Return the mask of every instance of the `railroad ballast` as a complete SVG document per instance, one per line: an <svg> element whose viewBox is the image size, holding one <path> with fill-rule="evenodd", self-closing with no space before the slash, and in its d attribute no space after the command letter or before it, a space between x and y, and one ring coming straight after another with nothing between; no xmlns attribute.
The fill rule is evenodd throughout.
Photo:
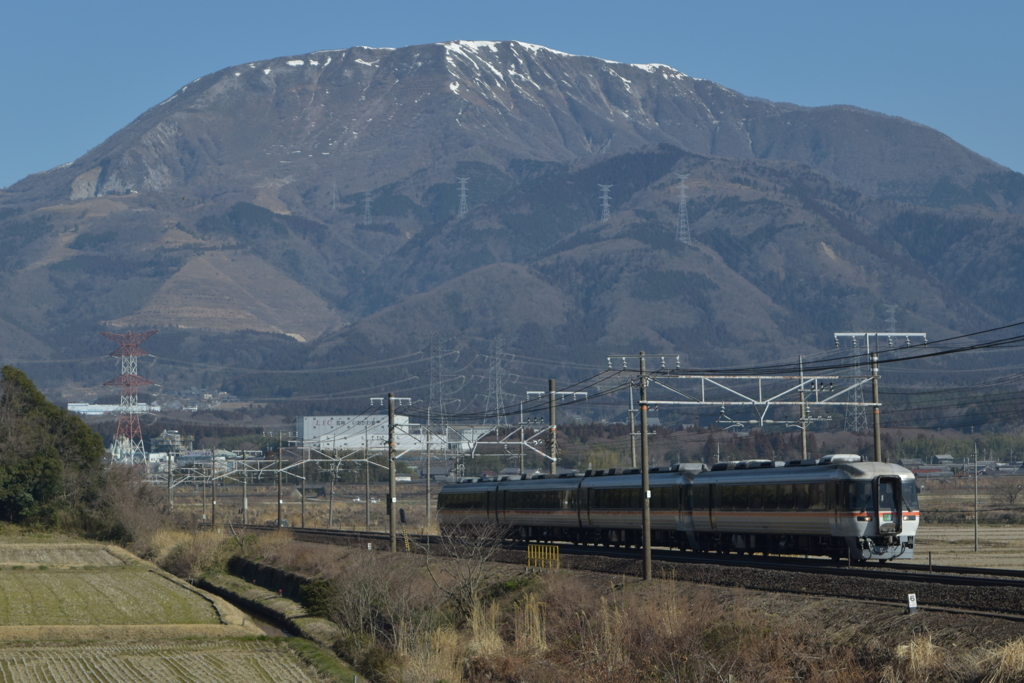
<svg viewBox="0 0 1024 683"><path fill-rule="evenodd" d="M649 473L652 544L704 552L708 551L795 555L821 555L858 561L913 558L914 539L920 519L914 473L897 465L862 461L859 455L835 454L818 459L783 462L752 460L716 464L710 469L689 464L652 468ZM585 474L539 475L529 478L468 479L445 485L438 495L438 518L444 531L464 525L491 525L510 538L539 541L560 541L611 546L641 545L641 470L635 469L588 470Z"/></svg>

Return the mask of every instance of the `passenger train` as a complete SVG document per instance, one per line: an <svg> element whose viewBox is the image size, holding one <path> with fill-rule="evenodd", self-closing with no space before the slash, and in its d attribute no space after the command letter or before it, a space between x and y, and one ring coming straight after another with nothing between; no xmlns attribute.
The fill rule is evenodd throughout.
<svg viewBox="0 0 1024 683"><path fill-rule="evenodd" d="M780 462L753 460L715 464L709 472L703 466L679 465L649 470L652 545L690 550L788 555L819 555L860 561L911 558L920 517L914 473L898 465L861 461L860 455L836 454L817 459ZM438 518L443 531L469 526L492 525L508 538L615 546L639 546L642 541L641 510L641 470L635 469L588 470L585 474L537 475L530 477L466 479L445 485L438 495Z"/></svg>

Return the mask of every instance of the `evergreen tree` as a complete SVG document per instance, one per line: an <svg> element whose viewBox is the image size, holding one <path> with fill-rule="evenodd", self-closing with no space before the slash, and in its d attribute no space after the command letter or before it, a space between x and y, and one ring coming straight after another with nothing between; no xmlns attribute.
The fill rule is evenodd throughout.
<svg viewBox="0 0 1024 683"><path fill-rule="evenodd" d="M6 365L0 371L0 521L54 524L62 511L73 515L83 512L97 496L102 482L101 463L104 451L102 439L77 416L50 404L22 370Z"/></svg>

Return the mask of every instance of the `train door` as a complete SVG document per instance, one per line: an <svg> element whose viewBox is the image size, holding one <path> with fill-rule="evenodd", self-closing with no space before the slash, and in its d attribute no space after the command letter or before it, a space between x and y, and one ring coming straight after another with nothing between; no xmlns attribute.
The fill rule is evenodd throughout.
<svg viewBox="0 0 1024 683"><path fill-rule="evenodd" d="M844 500L844 495L846 491L846 482L840 481L832 481L826 483L827 489L827 504L832 513L830 517L831 521L831 532L833 537L845 535L843 527L843 517L842 512L845 507Z"/></svg>
<svg viewBox="0 0 1024 683"><path fill-rule="evenodd" d="M879 534L886 535L899 535L902 531L902 479L898 476L881 476L876 478L874 482L877 520Z"/></svg>
<svg viewBox="0 0 1024 683"><path fill-rule="evenodd" d="M719 486L711 483L708 487L708 507L709 523L712 530L716 529L715 507L719 497Z"/></svg>

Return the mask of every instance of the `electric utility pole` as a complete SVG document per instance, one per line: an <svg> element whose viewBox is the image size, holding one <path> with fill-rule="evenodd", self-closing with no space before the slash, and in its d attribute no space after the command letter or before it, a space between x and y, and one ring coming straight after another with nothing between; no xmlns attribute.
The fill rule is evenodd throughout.
<svg viewBox="0 0 1024 683"><path fill-rule="evenodd" d="M551 378L549 381L549 413L550 445L549 454L551 459L550 464L550 474L554 475L557 474L557 434L556 411L556 402L555 379Z"/></svg>
<svg viewBox="0 0 1024 683"><path fill-rule="evenodd" d="M650 503L651 495L649 477L648 414L647 396L646 363L645 353L641 351L639 355L640 371L641 450L641 465L642 485L641 498L643 549L643 565L644 581L652 580L651 535Z"/></svg>
<svg viewBox="0 0 1024 683"><path fill-rule="evenodd" d="M397 549L397 527L395 509L397 502L397 494L395 448L395 420L394 393L388 393L388 452L389 474L389 502L388 507L390 542L390 551L394 553Z"/></svg>
<svg viewBox="0 0 1024 683"><path fill-rule="evenodd" d="M906 338L906 346L911 346L911 338L919 338L925 345L927 342L926 333L882 332L846 332L844 333L834 333L835 343L838 349L841 338L850 338L855 346L860 338L864 338L865 352L870 356L871 369L874 439L874 461L882 462L880 415L878 360L880 338L887 338L889 347L894 348L894 337ZM874 341L874 349L872 350L872 341Z"/></svg>
<svg viewBox="0 0 1024 683"><path fill-rule="evenodd" d="M277 480L277 496L278 500L277 513L277 524L278 528L282 528L283 514L283 435L279 430L279 444L278 457Z"/></svg>
<svg viewBox="0 0 1024 683"><path fill-rule="evenodd" d="M651 496L649 475L650 469L648 426L648 401L647 397L648 381L646 370L646 353L642 351L636 356L608 356L609 369L613 358L622 360L624 370L627 366L630 358L639 358L639 377L640 445L641 490L639 491L641 508L643 559L643 573L645 581L652 579L651 532L650 504Z"/></svg>
<svg viewBox="0 0 1024 683"><path fill-rule="evenodd" d="M387 397L388 421L388 454L389 486L387 512L389 518L390 552L397 552L397 495L396 466L397 460L395 436L396 425L395 412L395 401L411 403L411 398L395 398L393 393L389 393ZM385 399L371 399L371 405L377 401L381 401Z"/></svg>

